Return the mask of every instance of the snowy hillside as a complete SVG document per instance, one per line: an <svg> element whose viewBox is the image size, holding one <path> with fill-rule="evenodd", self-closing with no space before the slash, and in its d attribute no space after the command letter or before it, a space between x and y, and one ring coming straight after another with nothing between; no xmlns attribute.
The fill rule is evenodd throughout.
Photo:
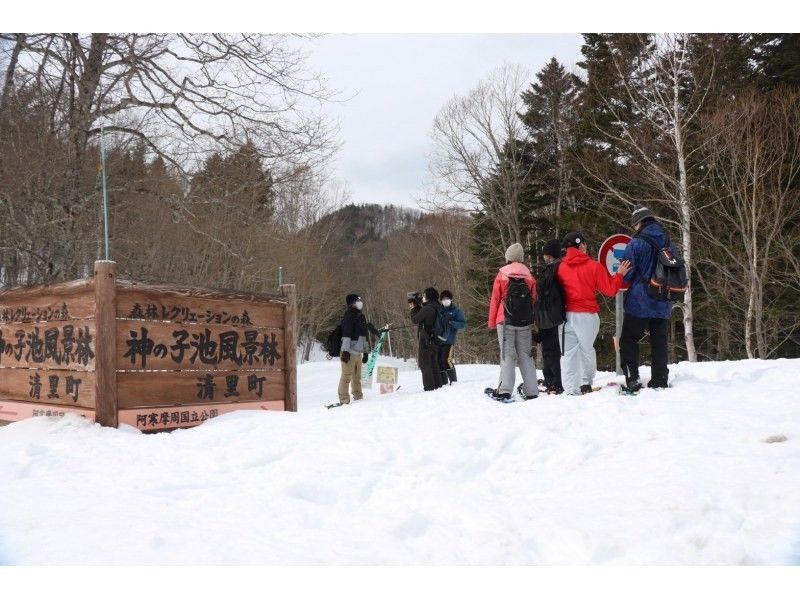
<svg viewBox="0 0 800 598"><path fill-rule="evenodd" d="M611 386L583 398L548 397L506 405L483 398L481 390L496 381L497 366L459 366L459 383L434 393L422 393L419 372L401 370L399 392L383 397L369 390L365 402L328 411L321 405L335 401L338 362L313 362L300 367L300 413L239 412L172 434L143 435L132 429L104 429L76 418L27 420L0 429L0 562L7 564L735 564L800 563L800 437L799 360L780 360L672 365L673 389L620 398ZM611 374L600 374L600 384L615 379Z"/></svg>

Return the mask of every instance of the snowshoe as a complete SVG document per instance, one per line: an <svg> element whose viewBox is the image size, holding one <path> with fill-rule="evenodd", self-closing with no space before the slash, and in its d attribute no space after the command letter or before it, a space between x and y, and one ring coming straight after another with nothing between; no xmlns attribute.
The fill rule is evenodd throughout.
<svg viewBox="0 0 800 598"><path fill-rule="evenodd" d="M500 402L507 403L514 402L514 401L510 394L506 393L498 394L495 388L488 387L484 389L485 395L491 399Z"/></svg>
<svg viewBox="0 0 800 598"><path fill-rule="evenodd" d="M534 399L538 397L538 395L525 396L524 391L524 383L521 384L517 386L517 392L522 399L526 401Z"/></svg>

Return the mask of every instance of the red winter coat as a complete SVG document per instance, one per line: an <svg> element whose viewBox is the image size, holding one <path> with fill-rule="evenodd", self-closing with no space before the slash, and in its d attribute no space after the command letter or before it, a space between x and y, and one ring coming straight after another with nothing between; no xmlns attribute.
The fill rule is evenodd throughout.
<svg viewBox="0 0 800 598"><path fill-rule="evenodd" d="M557 271L557 276L564 290L567 312L599 313L599 307L595 295L596 291L610 297L614 296L624 283L624 279L619 273L612 277L604 266L594 260L587 254L574 247L569 247L566 252L566 256L562 260Z"/></svg>
<svg viewBox="0 0 800 598"><path fill-rule="evenodd" d="M494 329L499 324L503 324L505 315L504 303L509 284L509 278L524 278L529 286L532 299L536 300L536 282L529 270L524 264L517 262L513 262L501 268L496 277L493 286L489 309L488 327Z"/></svg>

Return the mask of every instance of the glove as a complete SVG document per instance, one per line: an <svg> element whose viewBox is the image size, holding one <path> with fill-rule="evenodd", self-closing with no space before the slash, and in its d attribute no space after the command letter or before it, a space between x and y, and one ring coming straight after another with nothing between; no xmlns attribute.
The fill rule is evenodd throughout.
<svg viewBox="0 0 800 598"><path fill-rule="evenodd" d="M369 355L365 352L362 356L362 363L365 364L368 362Z"/></svg>
<svg viewBox="0 0 800 598"><path fill-rule="evenodd" d="M348 351L342 351L341 356L341 361L345 363L348 363L350 359L351 355Z"/></svg>

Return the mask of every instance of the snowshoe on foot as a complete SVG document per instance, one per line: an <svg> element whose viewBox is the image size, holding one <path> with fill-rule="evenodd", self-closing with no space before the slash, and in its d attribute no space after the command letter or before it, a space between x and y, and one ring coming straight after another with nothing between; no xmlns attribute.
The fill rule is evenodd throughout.
<svg viewBox="0 0 800 598"><path fill-rule="evenodd" d="M497 393L497 389L487 387L484 391L486 396L496 401L501 402L507 403L514 402L509 393Z"/></svg>
<svg viewBox="0 0 800 598"><path fill-rule="evenodd" d="M619 394L630 395L637 395L643 387L641 383L638 378L632 378L626 379L626 383L619 386Z"/></svg>

